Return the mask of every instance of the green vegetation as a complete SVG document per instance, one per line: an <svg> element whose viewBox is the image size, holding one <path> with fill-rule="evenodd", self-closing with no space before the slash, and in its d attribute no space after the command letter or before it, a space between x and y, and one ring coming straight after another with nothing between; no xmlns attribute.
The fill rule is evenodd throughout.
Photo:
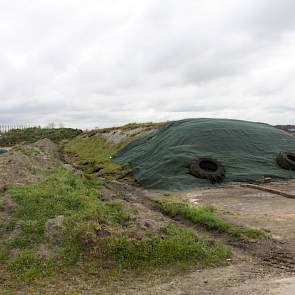
<svg viewBox="0 0 295 295"><path fill-rule="evenodd" d="M21 229L20 233L16 235L11 235L7 240L3 241L5 245L1 252L6 252L10 249L18 250L19 254L13 259L8 261L10 270L16 271L16 274L26 279L30 279L33 273L43 273L48 271L51 263L50 257L41 263L39 258L35 257L33 253L37 250L39 244L44 241L50 242L45 232L45 225L48 220L60 215L64 215L64 225L62 225L60 235L64 237L57 252L53 255L61 255L64 261L69 260L73 261L78 258L79 252L76 236L80 234L77 229L89 224L96 223L97 230L101 224L107 225L110 224L122 224L131 217L131 213L130 209L124 207L124 203L119 201L113 202L103 202L100 198L100 192L94 187L100 185L99 181L95 184L91 181L83 180L67 171L60 169L54 169L51 176L43 182L25 186L13 186L8 190L13 199L18 205L18 209L14 215L12 220L6 220L0 224L0 230L6 234L13 233L17 221ZM25 267L30 265L26 271ZM75 235L72 233L75 228ZM73 255L69 258L69 254ZM38 266L38 270L34 269Z"/></svg>
<svg viewBox="0 0 295 295"><path fill-rule="evenodd" d="M113 127L109 128L99 129L99 132L108 132L118 130L130 130L138 128L143 128L147 130L154 129L156 129L161 127L166 123L158 123L148 122L146 123L131 123L121 126L117 127Z"/></svg>
<svg viewBox="0 0 295 295"><path fill-rule="evenodd" d="M40 150L38 148L27 146L21 145L19 145L15 147L15 150L19 151L25 155L30 156L36 156L40 154Z"/></svg>
<svg viewBox="0 0 295 295"><path fill-rule="evenodd" d="M120 165L112 161L111 157L124 146L136 138L140 137L142 135L142 131L129 134L121 143L116 144L104 138L102 133L110 133L118 130L127 131L139 128L142 128L146 131L160 127L165 123L153 123L132 123L118 127L93 130L77 137L65 144L64 151L70 155L70 159L81 167L87 175L95 173L95 175L113 179L123 178L127 175L131 174L131 167L127 164Z"/></svg>
<svg viewBox="0 0 295 295"><path fill-rule="evenodd" d="M114 163L111 159L112 155L116 153L120 148L122 144L117 145L110 142L103 138L99 132L95 135L90 137L86 136L80 136L75 138L69 142L65 145L64 150L66 152L74 155L74 161L78 163L83 168L85 172L89 174L96 173L100 176L115 178L116 177L120 177L130 172L130 168L126 165L121 165Z"/></svg>
<svg viewBox="0 0 295 295"><path fill-rule="evenodd" d="M142 270L152 266L166 266L172 263L182 263L186 264L197 263L201 265L220 265L226 263L226 259L230 256L230 251L218 242L201 240L190 230L170 225L163 226L161 233L146 231L144 236L136 237L137 229L132 217L137 213L122 200L103 201L99 190L102 184L98 181L83 179L63 169L52 169L52 175L42 182L29 185L9 187L9 192L17 207L11 218L0 223L0 259L9 271L22 280L31 281L38 277L47 275L69 265L81 262L87 267L87 263L96 263L97 267L111 270L130 269ZM40 245L47 245L47 255L39 255ZM58 217L61 222L53 223ZM50 231L47 222L51 222Z"/></svg>
<svg viewBox="0 0 295 295"><path fill-rule="evenodd" d="M57 267L52 259L41 259L36 256L31 250L22 250L8 265L8 270L9 270L17 275L17 277L24 279L28 282L38 276L45 276L50 274Z"/></svg>
<svg viewBox="0 0 295 295"><path fill-rule="evenodd" d="M133 269L136 268L141 268L152 266L160 266L165 267L173 263L187 263L192 264L197 263L204 266L220 265L225 264L226 260L230 255L230 251L220 243L215 241L205 241L200 239L189 229L181 228L174 225L170 225L165 228L165 234L161 235L154 235L147 239L139 240L130 239L125 237L115 237L107 238L103 241L107 243L106 250L102 257L106 256L111 257L121 266Z"/></svg>
<svg viewBox="0 0 295 295"><path fill-rule="evenodd" d="M32 127L34 128L20 129L14 129L4 134L0 138L0 146L12 146L21 143L32 143L40 139L46 138L50 139L55 142L59 142L66 139L71 139L83 132L79 129L63 128L46 128Z"/></svg>
<svg viewBox="0 0 295 295"><path fill-rule="evenodd" d="M204 206L196 206L187 202L180 200L172 196L168 197L164 195L156 200L160 207L162 211L170 216L174 217L177 215L181 216L195 223L203 226L209 230L214 230L227 233L236 237L246 237L256 239L264 239L268 237L267 233L261 230L249 228L239 227L235 225L229 223L224 220L216 214L216 209L212 206L208 205Z"/></svg>

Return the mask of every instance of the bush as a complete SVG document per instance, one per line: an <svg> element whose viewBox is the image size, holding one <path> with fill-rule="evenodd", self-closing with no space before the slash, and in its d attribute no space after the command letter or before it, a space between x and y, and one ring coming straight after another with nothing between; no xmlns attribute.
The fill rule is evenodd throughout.
<svg viewBox="0 0 295 295"><path fill-rule="evenodd" d="M71 139L82 133L82 130L77 129L65 128L52 129L50 128L44 128L32 127L34 128L20 129L15 129L11 130L4 134L0 138L0 146L13 146L20 143L32 143L43 138L47 138L57 143L63 140Z"/></svg>

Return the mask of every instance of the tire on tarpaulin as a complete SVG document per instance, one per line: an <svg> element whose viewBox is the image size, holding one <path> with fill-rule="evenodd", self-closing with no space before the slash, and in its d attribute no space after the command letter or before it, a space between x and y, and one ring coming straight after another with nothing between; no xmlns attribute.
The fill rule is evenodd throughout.
<svg viewBox="0 0 295 295"><path fill-rule="evenodd" d="M207 179L214 183L218 182L218 183L222 182L225 176L225 171L224 167L221 162L218 161L209 157L197 157L193 158L190 164L190 174L198 178Z"/></svg>
<svg viewBox="0 0 295 295"><path fill-rule="evenodd" d="M276 160L278 165L282 168L288 170L294 170L295 172L295 153L285 152L280 152L277 157Z"/></svg>

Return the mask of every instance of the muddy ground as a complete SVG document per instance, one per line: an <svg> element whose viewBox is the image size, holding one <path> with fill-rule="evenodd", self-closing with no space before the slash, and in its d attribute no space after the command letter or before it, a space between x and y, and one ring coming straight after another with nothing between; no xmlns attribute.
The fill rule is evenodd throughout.
<svg viewBox="0 0 295 295"><path fill-rule="evenodd" d="M101 277L96 273L86 275L83 271L65 272L35 287L25 286L20 287L16 294L20 295L31 294L150 294L185 294L189 295L216 294L279 294L290 295L295 293L295 199L288 199L284 197L243 187L238 184L230 185L222 188L198 189L174 194L178 197L197 204L211 204L215 206L225 219L235 224L263 229L271 233L272 239L264 241L245 241L216 233L211 233L180 218L171 220L167 216L161 215L153 200L161 193L146 191L141 188L110 180L104 192L104 198L117 198L124 199L140 212L144 221L142 226L153 227L158 223L167 221L185 225L192 228L201 235L205 235L221 241L230 247L234 255L225 267L206 269L193 268L183 271L164 270L160 273L150 273L145 275L123 274L110 280ZM44 172L55 164L53 160L57 151L55 146L46 141L41 141L36 146L39 152L31 154L32 150L27 150L27 155L16 149L2 157L0 162L0 186L4 187L9 183L30 183L38 180L39 171ZM275 182L264 185L284 191L295 195L295 180L291 181ZM0 287L1 295L5 291ZM0 192L3 198L4 191Z"/></svg>
<svg viewBox="0 0 295 295"><path fill-rule="evenodd" d="M121 290L121 294L252 294L295 294L295 200L272 194L242 187L238 183L221 188L211 189L197 189L186 192L176 193L177 197L184 199L196 204L213 204L226 220L235 224L267 230L272 235L272 239L264 241L243 241L215 233L203 232L204 235L210 235L220 240L232 248L234 255L228 266L209 270L194 270L154 282L154 286L148 288L145 284L134 287L134 290ZM274 182L264 185L267 187L280 190L295 195L295 180L289 181ZM157 196L157 193L146 192L141 202L149 209L155 209L149 200ZM202 229L180 219L173 220L193 228L201 235Z"/></svg>
<svg viewBox="0 0 295 295"><path fill-rule="evenodd" d="M228 266L216 268L204 269L193 268L182 272L164 271L160 275L151 273L144 276L135 277L127 273L106 283L101 281L95 274L85 277L82 273L74 277L67 273L63 278L50 283L44 288L45 294L127 294L133 295L137 294L148 295L157 294L162 295L166 294L197 295L209 294L264 295L291 295L295 294L295 231L294 227L295 211L295 199L288 199L280 196L240 187L238 183L224 188L195 190L176 194L179 198L186 199L198 204L212 204L218 208L224 218L236 224L265 229L271 233L273 238L265 241L244 241L216 233L210 233L181 219L174 219L170 221L194 228L201 235L205 235L221 241L230 247L233 252L233 258L228 262ZM167 218L158 211L153 200L159 193L150 192L124 184L116 182L110 182L111 191L104 192L110 197L122 198L140 209L146 220L162 220ZM269 183L266 186L283 190L290 193L295 193L295 181Z"/></svg>
<svg viewBox="0 0 295 295"><path fill-rule="evenodd" d="M258 191L253 189L240 187L239 183L225 188L196 190L179 194L179 197L190 201L196 204L212 204L219 209L225 219L233 223L240 225L265 229L271 233L273 240L265 242L259 242L251 244L242 244L227 240L225 243L231 245L236 253L239 252L245 255L235 266L231 266L218 270L213 270L208 277L208 281L205 288L197 291L189 290L182 294L295 294L295 206L295 199L291 199L265 192ZM295 195L295 180L289 181L273 182L263 186L280 190ZM224 285L216 284L217 281L225 279ZM213 288L209 293L205 293L212 287ZM179 288L185 290L187 286ZM217 275L219 279L214 278Z"/></svg>

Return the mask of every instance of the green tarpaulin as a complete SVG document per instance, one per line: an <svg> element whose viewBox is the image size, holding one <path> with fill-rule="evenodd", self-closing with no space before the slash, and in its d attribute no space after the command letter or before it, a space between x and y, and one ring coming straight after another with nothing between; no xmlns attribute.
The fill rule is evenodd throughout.
<svg viewBox="0 0 295 295"><path fill-rule="evenodd" d="M295 171L284 170L278 166L275 159L279 151L295 152L295 137L288 134L267 124L225 119L187 119L169 123L153 133L132 142L119 151L114 157L114 161L118 163L128 163L132 165L135 178L146 188L165 190L183 190L195 187L213 186L207 179L199 179L189 174L189 163L194 156L209 156L223 163L226 170L226 175L224 183L236 181L258 181L267 176L277 179L286 179L295 178Z"/></svg>

